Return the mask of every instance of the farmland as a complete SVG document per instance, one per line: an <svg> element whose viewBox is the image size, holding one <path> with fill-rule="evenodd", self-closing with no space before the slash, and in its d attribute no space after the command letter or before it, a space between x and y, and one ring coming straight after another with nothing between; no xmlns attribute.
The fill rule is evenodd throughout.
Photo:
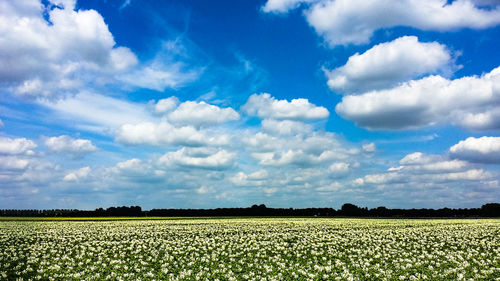
<svg viewBox="0 0 500 281"><path fill-rule="evenodd" d="M246 218L218 219L203 219L68 221L50 221L8 220L0 221L0 279L67 280L235 280L500 280L500 219L430 220L288 218Z"/></svg>

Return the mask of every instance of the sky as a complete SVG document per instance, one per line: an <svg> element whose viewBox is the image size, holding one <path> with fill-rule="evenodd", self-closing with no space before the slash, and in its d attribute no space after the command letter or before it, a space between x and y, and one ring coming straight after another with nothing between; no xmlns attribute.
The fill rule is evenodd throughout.
<svg viewBox="0 0 500 281"><path fill-rule="evenodd" d="M496 0L398 0L297 0L221 1L57 0L8 0L0 2L0 209L92 209L100 207L139 205L144 209L242 207L265 203L269 207L340 207L344 202L368 207L411 208L469 208L500 200L500 2Z"/></svg>

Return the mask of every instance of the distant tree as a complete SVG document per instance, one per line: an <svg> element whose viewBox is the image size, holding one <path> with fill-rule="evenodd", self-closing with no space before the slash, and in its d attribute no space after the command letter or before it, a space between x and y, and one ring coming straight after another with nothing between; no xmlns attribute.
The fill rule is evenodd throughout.
<svg viewBox="0 0 500 281"><path fill-rule="evenodd" d="M500 217L500 203L486 203L488 204L484 204L481 208L481 215L487 217Z"/></svg>
<svg viewBox="0 0 500 281"><path fill-rule="evenodd" d="M265 204L261 204L259 205L255 204L250 207L253 209L265 209L267 208Z"/></svg>
<svg viewBox="0 0 500 281"><path fill-rule="evenodd" d="M362 210L357 206L353 204L349 203L346 203L342 205L341 210L341 214L347 216L356 216L360 215Z"/></svg>

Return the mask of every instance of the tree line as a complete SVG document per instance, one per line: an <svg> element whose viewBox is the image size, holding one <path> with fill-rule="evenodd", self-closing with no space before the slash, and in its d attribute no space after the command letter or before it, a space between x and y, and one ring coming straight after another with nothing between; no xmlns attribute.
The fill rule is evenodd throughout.
<svg viewBox="0 0 500 281"><path fill-rule="evenodd" d="M246 208L227 208L205 209L153 209L148 211L144 210L139 206L132 206L110 207L106 209L100 208L94 210L60 209L39 210L35 209L26 210L8 209L0 209L0 216L7 217L164 217L202 217L225 216L264 216L287 217L297 216L318 217L400 217L404 218L421 217L500 217L500 203L490 203L482 205L481 208L464 208L454 209L450 208L432 209L390 209L383 206L369 209L365 207L363 208L350 203L346 203L338 210L331 208L268 208L264 204L256 205Z"/></svg>

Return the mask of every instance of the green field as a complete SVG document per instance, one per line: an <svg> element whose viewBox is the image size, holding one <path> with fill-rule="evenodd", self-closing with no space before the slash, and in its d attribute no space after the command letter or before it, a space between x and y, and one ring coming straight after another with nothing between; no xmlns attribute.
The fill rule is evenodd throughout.
<svg viewBox="0 0 500 281"><path fill-rule="evenodd" d="M211 219L176 219L149 220L44 221L28 220L0 220L0 279L5 280L84 280L299 280L500 280L500 219L430 220L364 219L277 218Z"/></svg>

